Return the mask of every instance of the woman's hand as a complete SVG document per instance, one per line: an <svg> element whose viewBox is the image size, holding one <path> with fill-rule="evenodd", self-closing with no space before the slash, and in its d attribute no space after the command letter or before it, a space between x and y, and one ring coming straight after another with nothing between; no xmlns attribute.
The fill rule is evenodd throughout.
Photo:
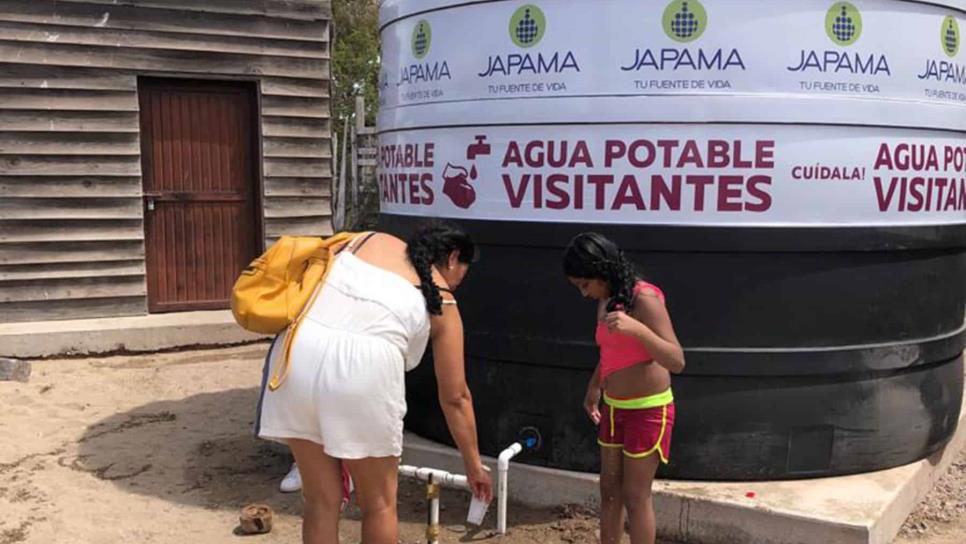
<svg viewBox="0 0 966 544"><path fill-rule="evenodd" d="M473 468L469 467L466 468L467 479L473 496L489 504L493 497L492 480L488 469L485 465L479 464Z"/></svg>
<svg viewBox="0 0 966 544"><path fill-rule="evenodd" d="M433 350L433 358L440 404L451 434L463 458L468 482L475 497L488 501L492 500L492 481L480 459L475 416L471 393L466 383L464 363L464 340L462 322L458 311L455 305L445 305L441 316L433 316L431 326ZM444 293L444 298L451 296Z"/></svg>
<svg viewBox="0 0 966 544"><path fill-rule="evenodd" d="M607 313L604 319L604 322L610 332L633 336L638 335L644 325L636 319L623 311L618 310Z"/></svg>
<svg viewBox="0 0 966 544"><path fill-rule="evenodd" d="M601 396L601 392L599 388L594 386L588 388L583 405L586 412L595 425L599 425L601 419L601 415L599 407Z"/></svg>

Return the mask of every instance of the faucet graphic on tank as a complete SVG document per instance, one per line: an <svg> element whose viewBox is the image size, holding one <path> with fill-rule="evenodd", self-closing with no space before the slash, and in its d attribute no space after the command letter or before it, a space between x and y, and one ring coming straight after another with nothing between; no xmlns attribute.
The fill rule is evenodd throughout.
<svg viewBox="0 0 966 544"><path fill-rule="evenodd" d="M491 146L486 141L486 135L476 135L475 138L476 142L468 146L466 156L467 160L475 160L476 157L480 155L490 155L491 151Z"/></svg>

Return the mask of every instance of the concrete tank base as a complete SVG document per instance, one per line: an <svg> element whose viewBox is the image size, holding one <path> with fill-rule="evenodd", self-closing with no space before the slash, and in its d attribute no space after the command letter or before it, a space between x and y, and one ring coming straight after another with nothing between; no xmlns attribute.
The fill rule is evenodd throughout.
<svg viewBox="0 0 966 544"><path fill-rule="evenodd" d="M738 541L765 544L890 544L907 517L966 447L966 411L962 411L957 429L946 446L924 460L888 470L850 476L786 482L690 482L659 480L653 485L659 536L673 540L697 544L733 544ZM597 506L597 475L515 464L511 466L510 495L512 501L539 507L550 507L571 503ZM407 433L403 463L461 471L460 455L453 449ZM515 530L512 508L509 517L509 530Z"/></svg>

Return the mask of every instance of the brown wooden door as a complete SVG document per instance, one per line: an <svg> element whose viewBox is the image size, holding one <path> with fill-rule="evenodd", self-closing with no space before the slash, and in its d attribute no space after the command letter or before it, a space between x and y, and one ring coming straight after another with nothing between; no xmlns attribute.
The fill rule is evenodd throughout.
<svg viewBox="0 0 966 544"><path fill-rule="evenodd" d="M256 218L254 108L253 89L245 84L200 83L151 80L143 80L139 83L146 239L145 239L149 311L156 312L227 308L231 288L239 272L254 258L260 230Z"/></svg>

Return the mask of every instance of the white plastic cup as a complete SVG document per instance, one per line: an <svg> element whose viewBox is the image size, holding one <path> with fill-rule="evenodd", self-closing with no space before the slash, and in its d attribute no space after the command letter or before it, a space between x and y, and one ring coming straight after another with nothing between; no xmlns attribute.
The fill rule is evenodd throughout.
<svg viewBox="0 0 966 544"><path fill-rule="evenodd" d="M478 526L482 525L490 503L480 500L474 496L473 497L470 503L467 518L467 523Z"/></svg>

